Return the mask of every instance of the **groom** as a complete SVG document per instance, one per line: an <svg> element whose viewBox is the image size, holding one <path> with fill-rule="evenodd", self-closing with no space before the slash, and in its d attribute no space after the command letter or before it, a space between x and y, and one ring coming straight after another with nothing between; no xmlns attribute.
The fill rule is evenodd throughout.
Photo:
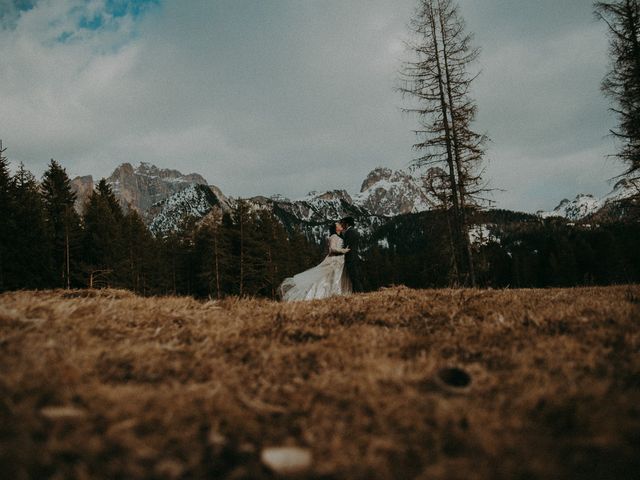
<svg viewBox="0 0 640 480"><path fill-rule="evenodd" d="M342 235L345 248L349 248L350 250L345 256L345 266L348 275L351 281L354 292L364 292L360 274L360 263L358 251L360 237L358 232L354 227L355 223L353 217L347 216L340 221L340 223L343 227Z"/></svg>

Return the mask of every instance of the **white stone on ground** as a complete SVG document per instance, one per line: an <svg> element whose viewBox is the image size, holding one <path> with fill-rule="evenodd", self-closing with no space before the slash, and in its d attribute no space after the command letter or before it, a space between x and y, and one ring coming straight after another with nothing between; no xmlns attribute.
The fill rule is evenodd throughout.
<svg viewBox="0 0 640 480"><path fill-rule="evenodd" d="M286 475L290 475L303 473L310 468L312 461L312 456L309 449L297 447L271 447L262 449L261 456L261 462L276 473Z"/></svg>

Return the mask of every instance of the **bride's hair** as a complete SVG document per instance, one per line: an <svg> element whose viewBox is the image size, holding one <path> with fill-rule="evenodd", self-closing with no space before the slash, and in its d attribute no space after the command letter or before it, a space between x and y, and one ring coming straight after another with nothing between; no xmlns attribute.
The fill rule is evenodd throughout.
<svg viewBox="0 0 640 480"><path fill-rule="evenodd" d="M329 231L330 235L338 234L337 233L336 229L336 225L335 223L331 223L331 225L329 227Z"/></svg>

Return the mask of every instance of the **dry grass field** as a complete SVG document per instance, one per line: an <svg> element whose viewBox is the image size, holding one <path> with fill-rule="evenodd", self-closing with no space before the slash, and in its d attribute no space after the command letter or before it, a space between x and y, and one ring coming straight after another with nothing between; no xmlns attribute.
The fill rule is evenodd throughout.
<svg viewBox="0 0 640 480"><path fill-rule="evenodd" d="M118 290L18 292L0 295L0 479L45 478L175 478L267 479L285 477L304 479L437 479L636 478L640 469L640 286L599 288L530 290L415 290L396 288L344 298L293 304L235 298L205 303L186 298L144 298ZM311 455L311 464L291 474L264 459L265 448L296 445Z"/></svg>

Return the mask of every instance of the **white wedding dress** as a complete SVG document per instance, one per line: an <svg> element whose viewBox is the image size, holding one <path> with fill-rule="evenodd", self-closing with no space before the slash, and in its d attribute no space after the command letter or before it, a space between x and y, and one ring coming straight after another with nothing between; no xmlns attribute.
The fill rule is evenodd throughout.
<svg viewBox="0 0 640 480"><path fill-rule="evenodd" d="M344 255L347 251L343 246L343 239L334 233L328 239L328 254L320 264L305 271L285 279L279 287L280 295L283 301L293 301L319 299L352 293L351 283L345 269L345 259Z"/></svg>

